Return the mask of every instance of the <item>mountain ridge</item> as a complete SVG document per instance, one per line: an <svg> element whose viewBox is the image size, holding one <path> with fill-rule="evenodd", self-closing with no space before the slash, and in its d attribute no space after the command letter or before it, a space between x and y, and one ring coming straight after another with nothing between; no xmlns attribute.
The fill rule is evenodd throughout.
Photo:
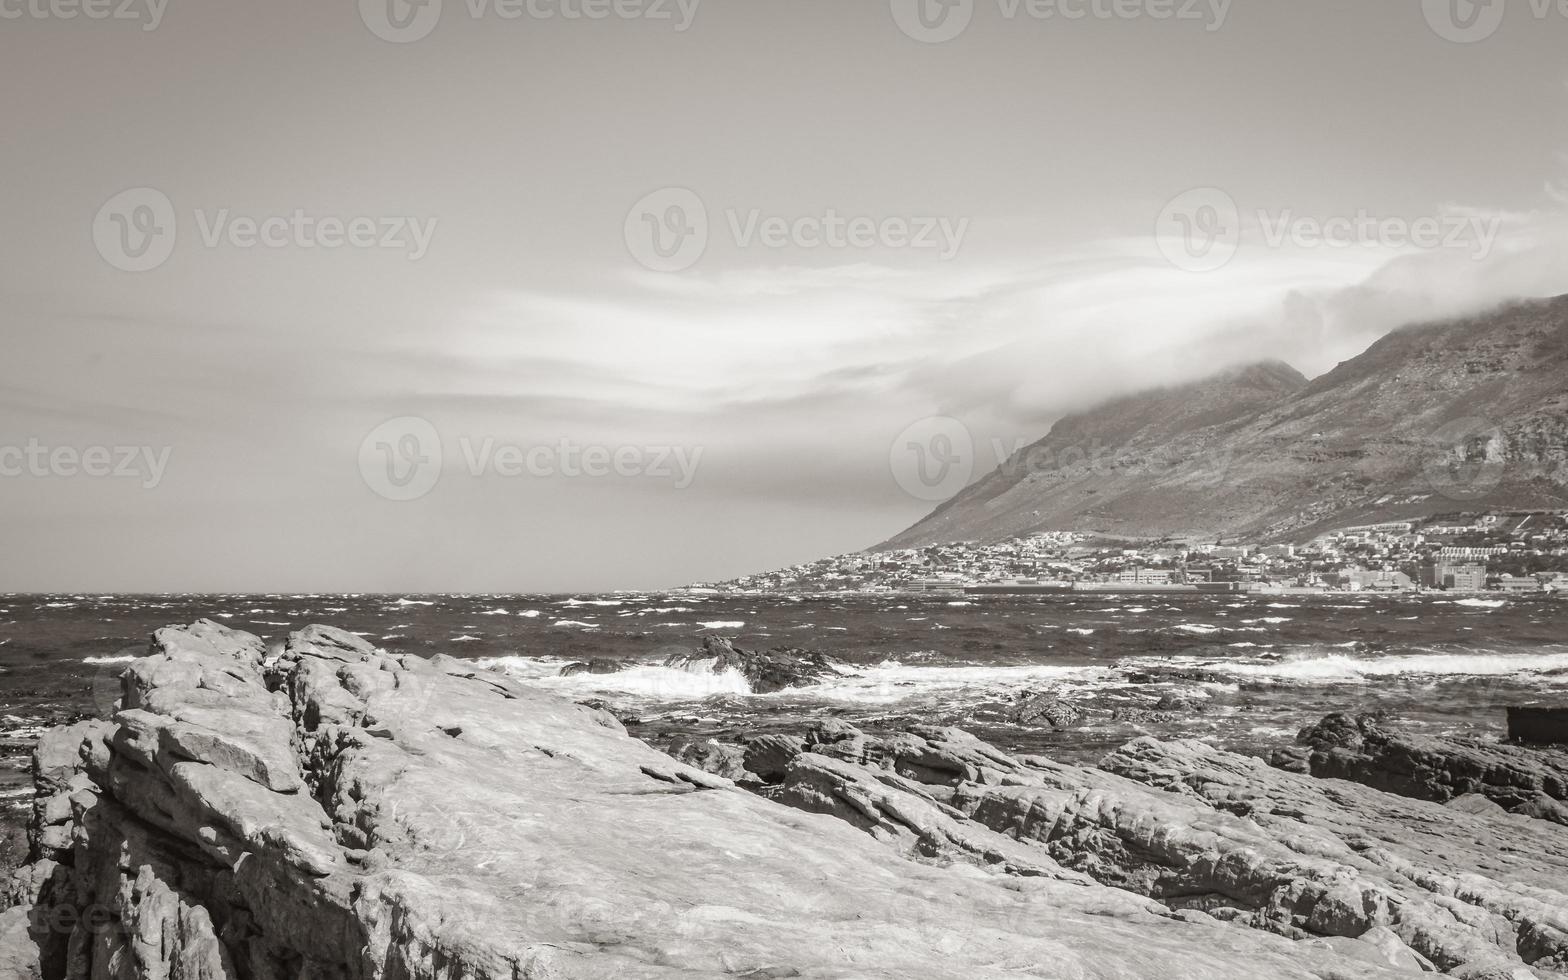
<svg viewBox="0 0 1568 980"><path fill-rule="evenodd" d="M1511 303L1485 313L1400 327L1311 381L1279 360L1235 366L1205 379L1116 398L1059 420L1045 435L876 550L965 541L992 542L1039 531L1058 530L1136 537L1292 539L1332 525L1439 513L1463 508L1556 509L1568 504L1568 296Z"/></svg>

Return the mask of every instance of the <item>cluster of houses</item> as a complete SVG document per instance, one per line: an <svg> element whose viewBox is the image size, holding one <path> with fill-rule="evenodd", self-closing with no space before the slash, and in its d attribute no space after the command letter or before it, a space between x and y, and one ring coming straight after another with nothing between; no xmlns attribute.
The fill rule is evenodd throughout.
<svg viewBox="0 0 1568 980"><path fill-rule="evenodd" d="M726 591L755 592L843 591L1213 591L1260 591L1290 593L1443 590L1459 592L1568 593L1568 512L1457 515L1343 528L1301 544L1170 541L1148 543L1104 540L1072 532L1046 532L995 544L951 544L908 550L848 554L734 580L720 587Z"/></svg>

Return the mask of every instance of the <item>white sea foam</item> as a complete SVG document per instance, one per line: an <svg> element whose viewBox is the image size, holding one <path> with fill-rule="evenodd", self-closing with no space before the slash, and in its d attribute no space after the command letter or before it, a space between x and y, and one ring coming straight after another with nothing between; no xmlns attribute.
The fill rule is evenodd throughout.
<svg viewBox="0 0 1568 980"><path fill-rule="evenodd" d="M1051 665L938 667L907 665L893 659L874 666L840 667L838 675L816 684L765 694L753 694L745 676L734 670L713 673L710 661L697 661L688 668L675 668L658 665L636 665L614 674L559 676L565 662L558 658L507 656L473 660L476 665L498 670L540 688L576 695L591 693L628 696L658 701L697 700L716 695L869 704L889 704L907 699L952 698L967 701L1049 686L1060 691L1118 682L1118 674L1109 667Z"/></svg>
<svg viewBox="0 0 1568 980"><path fill-rule="evenodd" d="M559 627L571 627L587 629L594 629L598 628L598 624L582 621L561 619L554 622L552 626Z"/></svg>
<svg viewBox="0 0 1568 980"><path fill-rule="evenodd" d="M1499 599L1466 598L1457 600L1452 603L1454 605L1479 608L1493 609L1502 607L1507 604L1506 600Z"/></svg>
<svg viewBox="0 0 1568 980"><path fill-rule="evenodd" d="M961 696L965 700L1002 695L1047 686L1060 690L1069 685L1096 686L1116 678L1114 672L1106 667L1053 665L1007 666L959 666L951 667L913 666L890 660L878 665L847 670L839 676L804 689L782 692L770 697L803 696L818 699L866 704L887 704L911 698L948 697Z"/></svg>
<svg viewBox="0 0 1568 980"><path fill-rule="evenodd" d="M711 661L699 661L687 669L653 665L637 665L613 674L579 674L568 677L559 676L566 662L556 659L510 656L479 660L474 662L501 671L535 686L559 692L616 694L670 701L695 700L716 695L752 695L751 687L744 675L732 669L716 672L711 669Z"/></svg>
<svg viewBox="0 0 1568 980"><path fill-rule="evenodd" d="M1175 628L1184 631L1199 634L1210 634L1222 631L1222 627L1204 624L1180 624Z"/></svg>
<svg viewBox="0 0 1568 980"><path fill-rule="evenodd" d="M1216 673L1251 680L1270 680L1299 683L1355 683L1387 678L1504 677L1543 680L1547 675L1562 674L1563 683L1568 683L1568 652L1536 653L1479 653L1419 653L1369 658L1362 658L1336 653L1317 656L1295 656L1267 663L1214 661L1197 658L1180 658L1144 663L1153 666L1192 666Z"/></svg>
<svg viewBox="0 0 1568 980"><path fill-rule="evenodd" d="M695 625L704 629L739 629L745 626L745 621L712 621L700 622Z"/></svg>
<svg viewBox="0 0 1568 980"><path fill-rule="evenodd" d="M82 663L94 665L112 664L129 662L138 659L138 655L115 655L113 656L91 656L83 658Z"/></svg>

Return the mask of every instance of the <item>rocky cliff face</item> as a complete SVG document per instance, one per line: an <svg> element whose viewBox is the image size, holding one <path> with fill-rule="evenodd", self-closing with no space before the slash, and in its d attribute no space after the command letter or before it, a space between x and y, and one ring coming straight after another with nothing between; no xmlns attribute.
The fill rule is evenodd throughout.
<svg viewBox="0 0 1568 980"><path fill-rule="evenodd" d="M1477 817L1414 801L1398 804L1435 827L1413 848L1383 842L1364 786L1341 792L1197 745L1138 744L1111 773L1010 758L956 731L931 731L880 743L845 727L818 738L819 752L785 739L743 756L773 778L775 800L679 762L628 736L614 718L451 659L385 655L345 632L316 626L294 634L273 660L257 638L207 622L157 632L149 656L129 665L115 716L48 734L35 754L34 860L9 880L0 903L0 975L81 980L445 980L535 977L958 978L1016 977L1371 978L1418 973L1423 957L1462 976L1500 976L1562 965L1564 845L1521 816L1493 831ZM1097 881L1113 863L1134 891ZM1441 867L1423 843L1451 847ZM1321 814L1336 824L1313 827L1297 814Z"/></svg>
<svg viewBox="0 0 1568 980"><path fill-rule="evenodd" d="M903 548L958 541L994 541L1042 530L1071 530L1133 536L1300 536L1316 528L1470 509L1568 508L1568 296L1552 300L1518 304L1481 317L1404 328L1309 384L1283 364L1261 364L1195 384L1124 399L1059 421L1049 434L884 546Z"/></svg>

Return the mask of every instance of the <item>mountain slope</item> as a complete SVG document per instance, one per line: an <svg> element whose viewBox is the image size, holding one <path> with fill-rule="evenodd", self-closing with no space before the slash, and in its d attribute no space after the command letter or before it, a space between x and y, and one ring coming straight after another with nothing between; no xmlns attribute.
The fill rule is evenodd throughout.
<svg viewBox="0 0 1568 980"><path fill-rule="evenodd" d="M1401 328L1311 383L1278 361L1254 365L1197 383L1135 395L1060 420L1047 435L883 546L906 548L961 540L994 541L1042 530L1067 530L1133 536L1296 538L1320 527L1473 508L1568 508L1568 296L1510 306L1478 317Z"/></svg>

